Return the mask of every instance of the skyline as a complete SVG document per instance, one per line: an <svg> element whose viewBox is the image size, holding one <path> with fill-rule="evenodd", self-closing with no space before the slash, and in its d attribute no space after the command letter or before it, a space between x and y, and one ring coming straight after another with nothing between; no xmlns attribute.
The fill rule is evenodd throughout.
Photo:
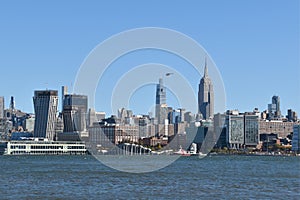
<svg viewBox="0 0 300 200"><path fill-rule="evenodd" d="M57 94L57 104L64 104L65 103L63 99L72 95L83 97L86 97L86 101L89 97L83 94L75 93L69 93L68 90L67 86L61 86L61 91L58 89L47 89L49 88L42 90L34 90L33 105L35 100L35 96L37 92L56 92ZM177 99L175 94L167 88L168 87L163 86L165 89L163 102L167 102L166 94L167 90L170 94L173 101L176 102L177 107L175 106L164 103L162 104L174 109L174 110L178 109L182 109L186 110L187 109L185 107L179 106L179 100ZM157 113L156 108L151 108L148 113L135 113L134 110L128 109L128 107L122 107L118 108L116 113L112 113L106 116L118 115L118 113L120 109L124 109L132 111L134 115L140 115ZM274 103L274 98L280 98L280 96L273 95L270 102L267 105L267 109L261 110L260 111L262 112L267 111L267 112L271 109L269 105L276 104L276 107L278 103ZM158 89L159 85L163 84L162 82L163 78L159 78L159 81L156 85L156 93L155 97L157 106L158 98L162 98L158 96ZM286 115L287 113L288 115L288 110L286 110L286 114L285 113L284 111L280 109L280 102L279 104L279 108L280 114L276 117L281 117L285 118ZM205 67L205 71L203 76L200 81L199 85L203 84L202 81L204 78L208 78L209 80L208 76L207 67ZM224 112L217 112L219 113L214 112L214 114L223 114L227 112L228 111L234 111L239 110L242 114L241 110L237 109L225 109ZM13 95L9 98L13 100L13 104L16 109L19 110L23 111L22 108L16 108L15 105L15 99ZM57 112L63 112L62 108L62 106L60 110L58 105L57 106ZM199 112L191 113L196 114L204 114L200 111L197 111ZM256 106L252 111L258 110ZM3 108L6 109L10 109L10 107L5 107ZM296 111L292 108L288 109L294 111ZM244 112L251 112L251 110L248 110ZM167 74L172 74L174 73L168 73L165 75L168 76ZM62 94L63 92L65 96L61 96ZM199 90L198 94L199 96L200 88ZM32 115L35 112L31 112ZM11 107L11 100L10 101L10 105ZM199 107L199 103L198 101L198 105ZM86 108L90 108L92 107L88 107ZM132 98L131 96L130 101ZM98 110L95 111L99 112ZM58 102L61 101L63 102ZM104 111L99 111L102 112ZM276 111L271 111L274 112Z"/></svg>
<svg viewBox="0 0 300 200"><path fill-rule="evenodd" d="M8 108L10 95L15 97L16 107L24 111L33 113L33 104L32 99L35 90L46 88L60 90L62 85L66 85L70 88L82 63L91 50L101 42L112 35L128 29L151 26L173 29L181 32L191 37L204 47L217 66L223 79L226 92L226 109L238 109L242 111L249 111L256 107L261 111L265 110L273 95L280 95L282 115L290 108L300 113L299 26L299 1L286 2L282 1L248 1L242 2L234 1L230 3L220 2L193 1L188 4L172 3L172 10L170 6L170 1L140 4L138 1L130 5L123 2L118 2L119 7L114 7L115 2L105 3L93 2L94 5L76 2L59 2L59 6L53 4L36 2L31 4L19 2L20 7L16 7L10 2L1 2L0 11L1 30L0 39L1 44L0 49L1 56L0 64L3 76L0 81L1 85L9 85L9 87L2 87L0 96L5 96L5 107ZM180 70L186 70L189 66L183 61L171 55L157 51L144 51L129 54L115 62L110 70L117 76L116 81L126 70L143 63L154 62L166 64ZM144 113L143 104L151 106L155 101L155 85L145 87L143 91L136 91L131 101L130 108L137 114ZM110 97L111 82L107 82L107 91L101 91L97 91L97 99L96 110L112 114L108 109L110 104L103 99L103 92ZM202 75L195 73L191 70L187 70L186 74L191 80L191 84L196 96L198 85ZM176 101L167 89L167 104L176 108ZM141 101L141 93L149 94L141 106L133 103ZM120 70L121 66L126 66L124 70Z"/></svg>

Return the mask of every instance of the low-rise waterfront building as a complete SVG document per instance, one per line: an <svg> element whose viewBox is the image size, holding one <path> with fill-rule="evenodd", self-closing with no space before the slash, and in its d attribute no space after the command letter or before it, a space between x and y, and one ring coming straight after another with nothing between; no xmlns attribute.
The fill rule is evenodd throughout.
<svg viewBox="0 0 300 200"><path fill-rule="evenodd" d="M87 151L84 142L58 142L35 138L34 140L14 141L9 141L7 144L7 149L5 153L7 155L82 155L87 154Z"/></svg>
<svg viewBox="0 0 300 200"><path fill-rule="evenodd" d="M269 134L274 133L278 134L278 137L284 138L288 135L293 132L293 130L294 122L284 122L281 120L270 120L272 121L264 120L260 120L259 123L259 132L261 133L265 133Z"/></svg>
<svg viewBox="0 0 300 200"><path fill-rule="evenodd" d="M89 128L89 143L95 147L101 145L102 147L106 147L109 148L116 144L128 142L129 143L137 143L139 140L139 127L135 125L126 125L114 124L110 124L103 122L99 122L101 123L94 123L92 127Z"/></svg>

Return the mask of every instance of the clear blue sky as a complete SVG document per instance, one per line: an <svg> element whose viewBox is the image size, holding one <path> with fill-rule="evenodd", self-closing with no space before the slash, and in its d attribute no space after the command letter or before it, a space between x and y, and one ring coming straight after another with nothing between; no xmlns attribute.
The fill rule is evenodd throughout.
<svg viewBox="0 0 300 200"><path fill-rule="evenodd" d="M299 0L247 0L243 1L237 0L218 1L214 0L200 1L194 1L42 1L0 1L0 67L1 71L0 86L0 96L5 96L6 106L8 106L9 96L15 96L17 108L29 112L33 112L32 96L34 90L47 88L60 90L61 85L71 85L81 64L90 51L102 41L114 34L133 28L146 27L162 27L177 30L193 38L205 48L220 70L225 85L227 100L226 109L238 109L242 111L251 111L255 106L261 110L265 110L273 94L280 95L282 112L284 115L289 107L300 113L300 77L299 4ZM160 62L172 65L180 62L168 55L142 52L119 61L112 70L117 70L119 65L130 62L137 64L141 64L145 62ZM105 93L109 94L109 86L106 92L97 95L96 104L96 109L110 113ZM196 93L200 76L191 75L193 86ZM142 105L132 105L132 109L137 113L145 112ZM133 98L139 103L144 92L137 91ZM147 96L149 101L154 102L155 91ZM171 98L168 103L176 105L176 101ZM145 87L145 90L151 91L153 87Z"/></svg>

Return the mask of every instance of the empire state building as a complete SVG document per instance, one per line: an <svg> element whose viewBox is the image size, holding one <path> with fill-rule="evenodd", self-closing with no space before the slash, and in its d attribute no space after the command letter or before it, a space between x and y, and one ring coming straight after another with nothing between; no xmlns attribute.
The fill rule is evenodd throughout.
<svg viewBox="0 0 300 200"><path fill-rule="evenodd" d="M203 119L213 119L214 113L214 96L213 85L211 80L208 75L208 70L206 60L205 63L204 75L200 81L198 93L198 112L203 115Z"/></svg>

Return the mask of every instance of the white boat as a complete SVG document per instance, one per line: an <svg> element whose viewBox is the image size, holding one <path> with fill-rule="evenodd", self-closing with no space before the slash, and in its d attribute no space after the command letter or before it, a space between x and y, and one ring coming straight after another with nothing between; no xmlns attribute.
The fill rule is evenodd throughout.
<svg viewBox="0 0 300 200"><path fill-rule="evenodd" d="M196 156L197 154L197 144L196 143L192 143L190 148L190 152L189 152L192 156Z"/></svg>
<svg viewBox="0 0 300 200"><path fill-rule="evenodd" d="M174 152L174 154L184 156L191 156L191 153L186 151L187 150L184 150L180 145L180 149L176 152Z"/></svg>
<svg viewBox="0 0 300 200"><path fill-rule="evenodd" d="M204 157L208 155L201 152L198 153L198 154L200 158L203 158Z"/></svg>

